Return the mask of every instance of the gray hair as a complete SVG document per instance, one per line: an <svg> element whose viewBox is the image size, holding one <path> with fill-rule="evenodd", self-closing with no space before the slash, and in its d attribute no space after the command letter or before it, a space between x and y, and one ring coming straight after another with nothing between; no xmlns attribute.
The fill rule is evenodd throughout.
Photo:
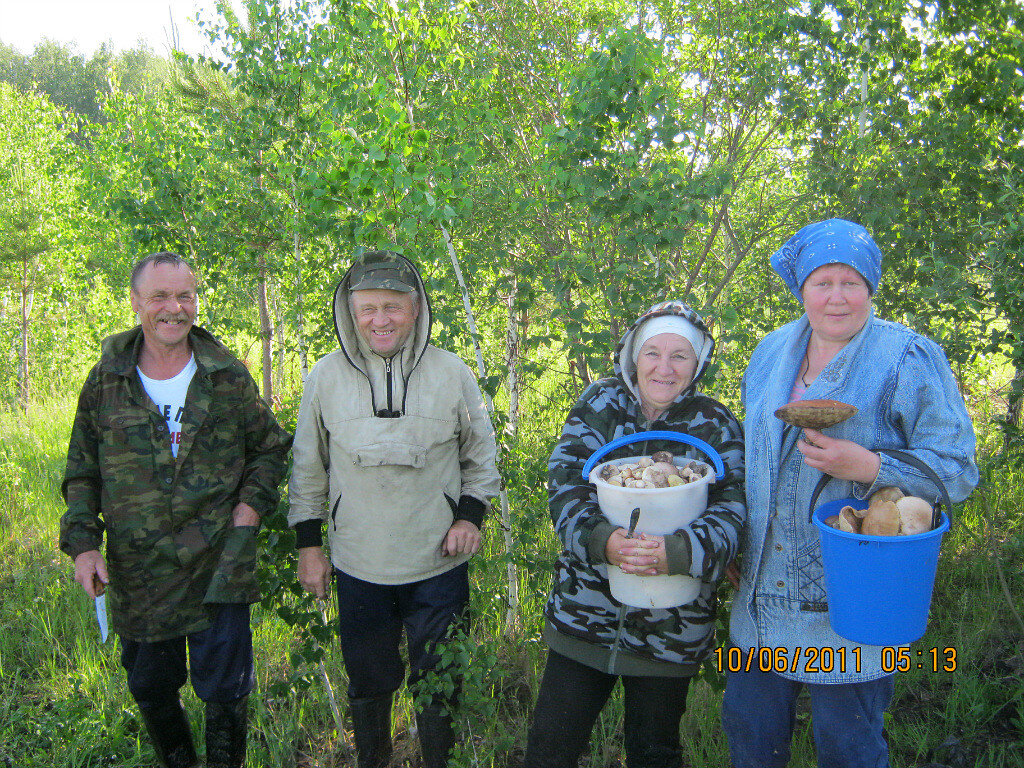
<svg viewBox="0 0 1024 768"><path fill-rule="evenodd" d="M168 251L164 251L147 255L137 262L132 270L130 278L130 287L133 292L137 292L137 286L139 277L144 269L150 264L156 265L165 264L169 264L178 267L183 266L194 272L190 264L179 255Z"/></svg>

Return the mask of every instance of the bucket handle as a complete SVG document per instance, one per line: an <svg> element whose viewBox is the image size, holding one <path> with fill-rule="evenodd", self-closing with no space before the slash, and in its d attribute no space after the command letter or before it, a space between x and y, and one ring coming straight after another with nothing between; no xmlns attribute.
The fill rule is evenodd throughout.
<svg viewBox="0 0 1024 768"><path fill-rule="evenodd" d="M939 526L940 518L940 511L943 507L952 520L952 504L945 485L935 472L926 464L912 454L896 449L878 448L875 452L889 455L920 470L930 479L940 492L941 501L933 505L933 516L932 525L933 529ZM828 482L833 478L829 474L824 474L818 482L812 494L809 510L808 522L811 522L818 497Z"/></svg>
<svg viewBox="0 0 1024 768"><path fill-rule="evenodd" d="M698 448L710 458L716 471L716 481L722 481L725 476L724 464L719 453L710 445L704 441L683 433L657 430L637 433L621 437L611 441L597 450L587 461L583 469L583 478L589 480L590 471L602 458L615 449L634 443L649 440L668 440L683 443Z"/></svg>

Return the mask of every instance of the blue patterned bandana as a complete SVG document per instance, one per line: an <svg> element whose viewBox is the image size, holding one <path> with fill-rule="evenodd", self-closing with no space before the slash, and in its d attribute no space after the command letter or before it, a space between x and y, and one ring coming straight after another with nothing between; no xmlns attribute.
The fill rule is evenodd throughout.
<svg viewBox="0 0 1024 768"><path fill-rule="evenodd" d="M802 228L781 247L771 258L771 264L798 300L802 300L800 290L805 280L816 269L827 264L844 264L856 270L865 280L873 296L881 275L882 254L866 229L862 226L843 219L834 218L810 224Z"/></svg>

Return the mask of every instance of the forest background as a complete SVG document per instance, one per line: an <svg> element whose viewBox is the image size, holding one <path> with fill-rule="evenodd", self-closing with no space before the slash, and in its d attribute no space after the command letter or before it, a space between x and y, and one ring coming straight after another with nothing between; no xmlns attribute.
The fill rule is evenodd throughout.
<svg viewBox="0 0 1024 768"><path fill-rule="evenodd" d="M9 765L148 765L153 760L123 686L114 644L99 645L92 614L55 547L63 453L76 393L105 335L129 327L128 273L140 255L166 249L182 253L202 276L200 321L245 360L284 424L292 425L305 373L336 344L328 296L358 248L394 247L421 265L433 305L435 342L471 362L493 402L504 487L474 572L476 629L449 651L468 672L461 758L466 764L517 765L542 662L541 612L557 547L546 515L545 464L566 412L589 382L610 372L613 344L644 307L667 298L683 298L709 319L720 345L705 387L738 411L738 380L757 340L801 312L767 260L798 227L835 215L865 224L886 255L875 310L942 343L975 421L984 482L947 538L926 648L958 647L956 671L913 670L901 677L889 729L895 765L1024 765L1024 666L1021 395L1024 382L1024 37L1024 12L1015 0L718 1L266 0L247 3L246 19L213 2L198 22L219 54L210 58L101 49L90 57L46 40L27 56L0 41L0 542L3 553L0 659L0 757ZM255 765L342 765L351 760L343 721L343 674L320 608L297 593L288 532L280 515L263 530L265 599L256 612L260 676L250 761ZM717 722L721 677L710 663L691 694L684 731L689 765L725 765L725 747ZM621 703L616 699L596 729L588 765L616 765L621 759ZM813 764L804 707L793 765ZM409 703L395 717L400 744L409 745ZM333 711L324 686L336 688L341 712ZM416 762L412 748L395 759Z"/></svg>

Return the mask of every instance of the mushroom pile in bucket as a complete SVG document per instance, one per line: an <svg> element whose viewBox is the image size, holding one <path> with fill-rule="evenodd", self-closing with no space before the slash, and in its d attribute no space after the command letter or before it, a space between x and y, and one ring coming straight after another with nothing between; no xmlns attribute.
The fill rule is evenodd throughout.
<svg viewBox="0 0 1024 768"><path fill-rule="evenodd" d="M705 464L692 460L682 466L676 466L673 454L667 451L657 451L649 457L640 457L636 463L608 464L601 469L600 478L611 485L629 488L645 489L673 487L701 480L710 469Z"/></svg>
<svg viewBox="0 0 1024 768"><path fill-rule="evenodd" d="M847 532L876 536L914 535L932 530L933 507L930 503L919 497L905 495L902 490L893 486L881 488L871 495L867 509L858 510L850 506L843 507L838 514L827 518L823 521L832 528Z"/></svg>

